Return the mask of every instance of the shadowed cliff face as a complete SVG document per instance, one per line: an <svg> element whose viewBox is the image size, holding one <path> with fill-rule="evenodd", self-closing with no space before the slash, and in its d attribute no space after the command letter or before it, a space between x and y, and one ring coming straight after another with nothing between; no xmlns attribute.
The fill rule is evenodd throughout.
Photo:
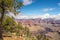
<svg viewBox="0 0 60 40"><path fill-rule="evenodd" d="M19 22L23 23L21 24L29 28L31 33L35 36L39 34L50 37L51 38L53 38L50 40L59 40L60 36L60 20L47 19L42 19L44 20L40 19L18 19L15 21Z"/></svg>

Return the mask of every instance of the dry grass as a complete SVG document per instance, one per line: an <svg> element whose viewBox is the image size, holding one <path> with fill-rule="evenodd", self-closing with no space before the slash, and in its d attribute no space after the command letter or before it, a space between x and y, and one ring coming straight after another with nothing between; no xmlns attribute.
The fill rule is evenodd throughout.
<svg viewBox="0 0 60 40"><path fill-rule="evenodd" d="M15 36L13 37L5 37L2 39L7 40L25 40L21 37L17 37Z"/></svg>

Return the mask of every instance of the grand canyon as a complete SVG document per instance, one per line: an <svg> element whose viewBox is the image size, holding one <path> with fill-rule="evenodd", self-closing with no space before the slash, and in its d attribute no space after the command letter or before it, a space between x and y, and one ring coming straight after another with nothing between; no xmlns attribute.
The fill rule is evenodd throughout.
<svg viewBox="0 0 60 40"><path fill-rule="evenodd" d="M51 38L51 40L60 40L60 20L55 20L52 18L47 18L43 19L39 18L34 18L36 19L15 19L16 22L21 22L23 26L28 27L31 33L35 36L37 36L39 34L46 36Z"/></svg>

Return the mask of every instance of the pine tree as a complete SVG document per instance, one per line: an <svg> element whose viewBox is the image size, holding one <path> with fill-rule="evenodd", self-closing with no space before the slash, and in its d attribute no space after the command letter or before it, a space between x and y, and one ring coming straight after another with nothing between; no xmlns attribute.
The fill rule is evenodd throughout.
<svg viewBox="0 0 60 40"><path fill-rule="evenodd" d="M2 31L4 27L3 27L2 23L4 19L4 15L8 12L13 12L15 15L19 12L17 11L20 7L21 9L22 4L23 6L22 2L21 2L17 0L0 0L0 40L3 40L2 35L3 31Z"/></svg>

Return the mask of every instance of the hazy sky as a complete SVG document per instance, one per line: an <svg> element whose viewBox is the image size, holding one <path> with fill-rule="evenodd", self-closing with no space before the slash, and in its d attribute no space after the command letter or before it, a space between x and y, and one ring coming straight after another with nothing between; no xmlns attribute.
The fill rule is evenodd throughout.
<svg viewBox="0 0 60 40"><path fill-rule="evenodd" d="M24 5L21 9L21 13L29 16L30 15L34 16L37 15L50 14L51 15L55 14L53 15L58 14L60 13L60 0L22 0Z"/></svg>
<svg viewBox="0 0 60 40"><path fill-rule="evenodd" d="M18 1L22 1L24 6L20 9L21 13L16 16L17 19L24 18L22 19L27 18L56 18L60 19L60 0L20 0Z"/></svg>

